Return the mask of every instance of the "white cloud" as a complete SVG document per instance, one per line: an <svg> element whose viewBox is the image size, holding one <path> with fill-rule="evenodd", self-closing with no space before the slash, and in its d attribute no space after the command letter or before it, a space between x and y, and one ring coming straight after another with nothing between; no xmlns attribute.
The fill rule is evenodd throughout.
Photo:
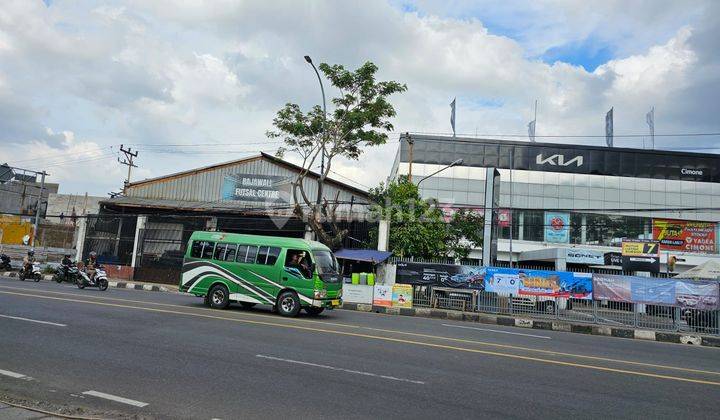
<svg viewBox="0 0 720 420"><path fill-rule="evenodd" d="M94 2L55 1L49 9L40 2L18 0L5 4L0 11L0 143L12 146L0 148L0 160L22 159L29 144L35 149L29 155L91 153L122 143L254 143L223 150L206 149L193 155L158 154L141 148L138 176L152 176L230 159L242 151L275 149L277 144L260 145L276 111L288 100L308 107L321 100L315 76L302 57L308 53L316 60L356 67L368 59L380 66L379 78L407 82L408 92L392 98L399 114L394 123L397 131L449 132L449 101L458 96L458 132L522 134L531 117L533 100L540 99L538 134L602 134L604 111L615 106L616 132L645 132L644 112L656 105L659 132L717 129L712 105L720 91L717 50L718 29L711 1L691 5L605 2L458 2L418 3L417 12L405 12L383 1L354 2L316 1L259 2L233 1L142 2L117 0L98 8ZM87 161L80 170L54 169L66 191L104 193L121 185L125 169L108 161ZM534 57L554 47L588 41L612 48L618 55L592 72L565 62L545 63ZM366 152L359 162L337 162L336 171L371 186L387 176L397 145L392 143ZM637 146L641 143L619 139L618 143ZM329 97L337 93L326 85Z"/></svg>

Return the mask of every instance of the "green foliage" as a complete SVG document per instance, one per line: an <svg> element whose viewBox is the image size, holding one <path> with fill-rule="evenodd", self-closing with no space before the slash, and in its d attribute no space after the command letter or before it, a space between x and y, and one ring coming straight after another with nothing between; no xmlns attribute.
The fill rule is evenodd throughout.
<svg viewBox="0 0 720 420"><path fill-rule="evenodd" d="M470 210L459 210L446 222L444 214L435 201L426 201L421 199L416 185L410 182L406 176L402 176L397 180L370 190L371 200L376 204L370 209L374 218L390 220L389 248L395 255L422 258L432 258L449 257L466 258L472 248L482 245L482 237L483 217Z"/></svg>
<svg viewBox="0 0 720 420"><path fill-rule="evenodd" d="M290 151L300 156L303 170L294 182L293 195L296 215L306 219L320 241L333 248L337 247L347 233L338 229L336 222L337 203L327 200L319 204L310 201L302 181L308 174L311 168L316 167L324 156L325 167L319 178L319 195L323 197L324 184L335 157L339 156L349 159L357 160L365 148L385 144L388 138L388 132L394 130L390 119L397 114L387 98L392 94L404 92L408 87L395 81L376 81L378 67L371 62L367 62L355 71L348 70L342 65L319 64L319 69L340 93L330 101L333 106L326 117L318 104L305 113L297 104L287 103L277 114L273 121L275 130L266 132L269 138L281 138L286 145L278 150L279 157ZM331 231L325 232L323 223L329 223Z"/></svg>

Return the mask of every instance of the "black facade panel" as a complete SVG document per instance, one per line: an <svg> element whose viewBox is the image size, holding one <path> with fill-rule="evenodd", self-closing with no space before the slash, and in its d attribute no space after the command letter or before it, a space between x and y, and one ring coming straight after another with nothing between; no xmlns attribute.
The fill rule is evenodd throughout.
<svg viewBox="0 0 720 420"><path fill-rule="evenodd" d="M414 145L413 162L446 165L458 159L463 159L463 166L484 167L542 171L632 177L712 182L720 183L720 155L632 149L540 143L513 142L484 139L472 139L418 135L412 135ZM401 136L401 155L403 163L409 161L408 147L405 136ZM512 153L515 159L509 159Z"/></svg>

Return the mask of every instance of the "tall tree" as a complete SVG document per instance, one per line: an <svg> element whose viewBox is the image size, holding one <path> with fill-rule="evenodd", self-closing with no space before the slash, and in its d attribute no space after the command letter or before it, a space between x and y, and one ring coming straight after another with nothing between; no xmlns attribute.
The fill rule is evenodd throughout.
<svg viewBox="0 0 720 420"><path fill-rule="evenodd" d="M304 113L298 104L288 103L279 111L273 120L274 130L267 133L269 138L281 138L285 144L278 152L279 157L290 151L302 159L302 169L293 184L294 213L308 223L320 241L332 248L339 247L348 230L340 229L337 221L337 209L340 203L338 194L329 201L323 194L327 177L337 156L357 161L365 148L385 144L393 127L390 119L397 114L388 100L389 95L406 91L406 85L393 81L376 81L377 66L371 62L367 62L353 72L340 65L319 64L319 69L340 93L330 101L335 107L325 115L319 104ZM319 174L317 195L322 198L319 203L311 199L304 182L312 170L324 158L324 170ZM330 228L327 232L324 225Z"/></svg>
<svg viewBox="0 0 720 420"><path fill-rule="evenodd" d="M440 258L444 257L467 258L471 250L482 245L483 217L472 210L460 209L448 218L438 206L436 201L421 199L417 186L408 180L407 176L400 176L397 180L386 184L382 183L370 191L370 197L373 203L371 213L376 218L390 220L389 249L399 256L411 256L421 258Z"/></svg>

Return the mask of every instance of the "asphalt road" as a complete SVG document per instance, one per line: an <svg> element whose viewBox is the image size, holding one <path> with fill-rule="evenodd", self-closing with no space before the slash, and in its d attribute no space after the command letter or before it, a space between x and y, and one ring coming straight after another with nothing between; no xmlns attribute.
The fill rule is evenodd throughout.
<svg viewBox="0 0 720 420"><path fill-rule="evenodd" d="M101 416L135 415L162 418L403 418L480 418L593 417L716 418L716 402L720 394L720 349L468 323L337 310L315 317L283 318L270 313L269 308L212 310L203 307L201 299L177 294L116 289L101 292L50 283L22 283L16 279L0 278L0 397L40 401L47 407L81 407Z"/></svg>

